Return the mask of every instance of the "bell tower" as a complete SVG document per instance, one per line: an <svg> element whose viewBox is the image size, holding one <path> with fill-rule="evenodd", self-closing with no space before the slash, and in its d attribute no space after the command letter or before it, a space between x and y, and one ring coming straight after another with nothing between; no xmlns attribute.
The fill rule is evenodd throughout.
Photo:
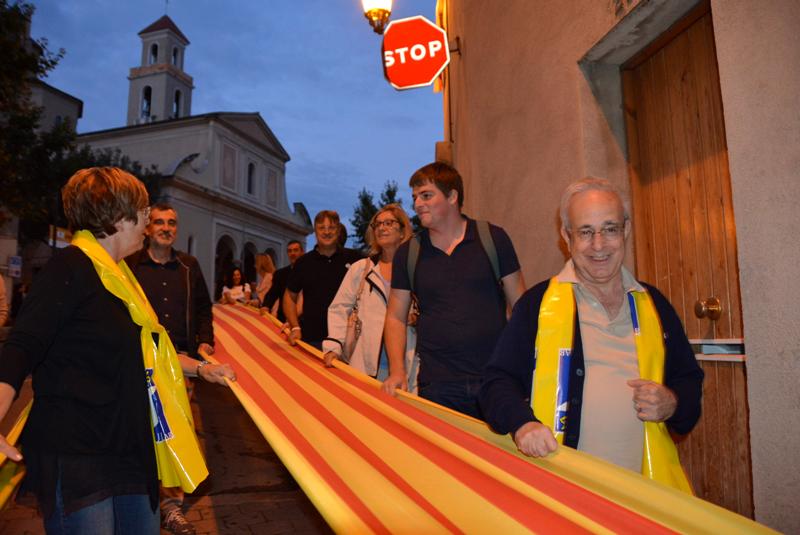
<svg viewBox="0 0 800 535"><path fill-rule="evenodd" d="M138 33L142 41L141 65L130 69L129 78L129 94L127 118L127 125L134 125L183 117L191 115L191 94L194 87L192 77L183 71L185 49L189 41L176 25L168 16L166 14Z"/></svg>

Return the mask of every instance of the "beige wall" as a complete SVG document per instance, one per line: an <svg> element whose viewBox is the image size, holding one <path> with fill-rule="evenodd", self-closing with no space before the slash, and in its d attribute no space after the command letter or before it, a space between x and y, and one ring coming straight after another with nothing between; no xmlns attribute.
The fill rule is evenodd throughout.
<svg viewBox="0 0 800 535"><path fill-rule="evenodd" d="M479 0L450 0L450 39L460 38L462 55L454 54L450 69L451 81L451 110L454 162L466 180L465 212L471 216L490 220L506 228L514 242L529 285L549 277L560 269L565 257L560 253L557 227L557 207L561 190L572 181L588 174L606 177L627 189L627 180L623 150L613 140L612 134L592 96L588 83L578 66L578 61L617 21L610 3L591 0L564 2L537 2L535 11L527 1L486 2Z"/></svg>
<svg viewBox="0 0 800 535"><path fill-rule="evenodd" d="M693 0L578 0L566 2L447 0L449 40L459 37L461 54L452 54L449 92L445 92L445 141L452 141L453 160L466 182L465 213L498 223L508 230L518 251L528 286L556 273L564 260L557 232L557 209L559 194L566 184L584 175L605 176L628 191L625 142L617 66L641 49L697 1ZM800 52L800 1L772 0L756 4L748 0L712 0L738 237L749 390L756 520L787 532L800 532L796 501L800 493L800 333L798 313L800 298L800 246L793 237L800 224Z"/></svg>
<svg viewBox="0 0 800 535"><path fill-rule="evenodd" d="M745 339L746 343L755 509L757 519L787 533L800 533L800 514L797 503L800 498L800 307L800 247L796 234L800 226L800 22L800 2L793 0L766 0L755 5L748 0L712 0L712 7L729 156L737 234Z"/></svg>

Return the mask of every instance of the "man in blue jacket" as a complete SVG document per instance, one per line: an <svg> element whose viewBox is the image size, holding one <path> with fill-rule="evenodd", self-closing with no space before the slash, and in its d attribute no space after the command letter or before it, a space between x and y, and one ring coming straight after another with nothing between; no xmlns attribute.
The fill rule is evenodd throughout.
<svg viewBox="0 0 800 535"><path fill-rule="evenodd" d="M664 423L672 431L683 434L692 430L700 416L703 372L698 365L679 318L665 297L656 288L637 281L623 265L626 241L632 229L626 201L607 180L587 178L567 187L561 199L561 234L572 255L558 275L531 288L520 298L487 366L479 401L487 422L499 433L511 433L520 451L534 457L546 456L562 444L590 453L637 472L642 470L642 460L650 454L644 437L651 429L642 422ZM664 428L660 434L670 439Z"/></svg>

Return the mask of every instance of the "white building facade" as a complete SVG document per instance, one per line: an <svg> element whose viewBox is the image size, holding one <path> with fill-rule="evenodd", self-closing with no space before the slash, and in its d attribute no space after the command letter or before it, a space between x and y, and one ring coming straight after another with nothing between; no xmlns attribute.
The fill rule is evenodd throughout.
<svg viewBox="0 0 800 535"><path fill-rule="evenodd" d="M299 202L290 208L286 194L285 171L290 157L259 113L221 112L191 116L192 78L182 71L185 47L189 41L166 15L139 33L142 40L142 65L131 69L128 108L128 126L83 134L78 139L96 150L120 150L123 154L147 167L155 166L164 178L156 201L168 201L178 211L180 224L177 247L197 257L213 294L219 289L224 273L234 264L242 265L247 280L254 280L253 262L256 252L270 252L279 266L288 262L284 252L290 240L304 241L313 228L305 207Z"/></svg>

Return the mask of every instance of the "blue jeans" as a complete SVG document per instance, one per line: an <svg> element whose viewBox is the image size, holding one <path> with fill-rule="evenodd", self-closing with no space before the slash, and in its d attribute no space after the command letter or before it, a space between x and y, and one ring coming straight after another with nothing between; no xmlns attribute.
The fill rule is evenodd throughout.
<svg viewBox="0 0 800 535"><path fill-rule="evenodd" d="M479 419L483 419L478 403L478 394L481 384L481 379L465 379L456 381L444 381L423 383L419 383L419 396L457 411Z"/></svg>
<svg viewBox="0 0 800 535"><path fill-rule="evenodd" d="M113 496L67 515L64 511L60 482L56 490L56 498L55 509L52 515L44 520L46 535L158 535L160 531L160 519L159 510L151 511L149 495L131 495Z"/></svg>

